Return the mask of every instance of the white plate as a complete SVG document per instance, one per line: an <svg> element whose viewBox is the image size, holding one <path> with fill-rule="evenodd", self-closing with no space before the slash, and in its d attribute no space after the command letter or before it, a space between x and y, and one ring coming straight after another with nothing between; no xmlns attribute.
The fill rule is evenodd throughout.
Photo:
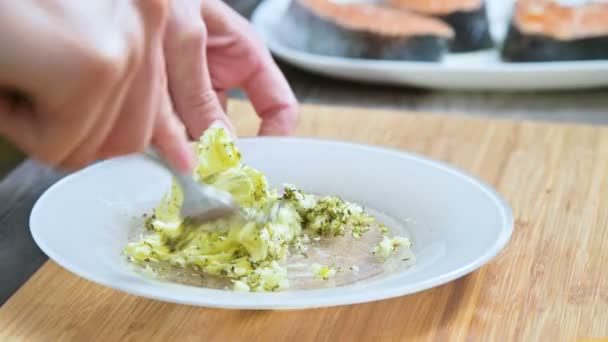
<svg viewBox="0 0 608 342"><path fill-rule="evenodd" d="M277 35L277 27L291 0L265 0L256 10L252 16L253 24L271 51L278 57L294 65L313 72L332 77L365 82L417 86L438 89L496 90L541 90L587 88L608 86L608 61L587 61L528 63L507 63L500 61L498 50L471 53L451 54L442 62L417 62L370 60L326 56L308 53L286 46ZM492 25L491 30L496 41L501 42L505 35L512 6L513 0L488 0L488 11Z"/></svg>
<svg viewBox="0 0 608 342"><path fill-rule="evenodd" d="M121 255L130 231L144 220L140 217L155 206L170 185L170 175L141 156L129 156L100 163L63 179L49 189L38 201L33 209L30 220L31 232L36 242L49 257L68 270L91 281L136 295L177 303L213 307L249 309L296 309L360 303L410 294L443 284L475 270L493 258L507 243L512 233L513 217L507 204L488 186L466 174L441 163L418 156L380 148L346 143L294 138L250 138L239 141L246 163L265 172L271 184L294 183L311 192L336 195L381 210L395 219L413 221L408 227L417 261L415 266L379 279L338 288L291 291L279 293L243 293L194 287L146 278L133 271Z"/></svg>

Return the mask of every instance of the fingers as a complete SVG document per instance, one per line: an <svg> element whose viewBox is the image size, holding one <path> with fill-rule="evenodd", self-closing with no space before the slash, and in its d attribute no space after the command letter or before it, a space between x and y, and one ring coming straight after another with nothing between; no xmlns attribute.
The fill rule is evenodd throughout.
<svg viewBox="0 0 608 342"><path fill-rule="evenodd" d="M152 134L152 142L157 148L160 154L171 164L177 169L185 173L190 174L194 167L195 162L193 149L189 145L185 129L179 118L175 115L170 97L168 91L168 82L166 70L167 65L164 52L163 41L165 33L165 26L163 26L162 31L159 31L160 39L154 41L158 43L155 47L154 45L155 55L159 57L154 64L152 72L156 71L156 87L153 91L153 98L158 99L157 114L154 122Z"/></svg>
<svg viewBox="0 0 608 342"><path fill-rule="evenodd" d="M216 94L219 102L225 114L226 113L227 113L228 92L229 91L220 90L221 91L216 91Z"/></svg>
<svg viewBox="0 0 608 342"><path fill-rule="evenodd" d="M136 72L131 72L125 78L123 84L118 86L109 94L108 98L114 99L106 103L91 130L82 143L68 158L61 163L64 168L71 169L77 169L85 166L97 160L112 156L118 155L120 153L112 153L104 152L104 146L112 132L118 128L117 122L118 122L123 109L123 102L127 96L130 87L133 81Z"/></svg>
<svg viewBox="0 0 608 342"><path fill-rule="evenodd" d="M5 96L0 96L0 133L33 157L53 165L73 169L100 158L142 151L153 139L162 153L180 169L191 168L192 150L188 147L183 127L173 113L168 95L163 48L163 40L168 11L166 0L136 0L127 2L96 2L90 5L82 6L76 2L62 2L50 7L32 3L34 10L27 11L19 6L23 11L13 11L13 16L3 17L8 23L5 31L10 47L9 52L0 56L0 63L4 68L0 76L1 83L22 90L31 98L34 105L30 108L15 105ZM40 16L40 26L33 30L30 25L19 24L29 15ZM31 51L45 51L38 54Z"/></svg>
<svg viewBox="0 0 608 342"><path fill-rule="evenodd" d="M229 129L233 129L214 90L207 64L206 42L207 32L200 15L200 9L194 1L175 0L171 2L171 14L165 37L165 52L170 95L176 111L186 125L190 138L198 139L209 125L218 120L223 122Z"/></svg>
<svg viewBox="0 0 608 342"><path fill-rule="evenodd" d="M94 140L98 136L94 130L95 123L99 121L103 113L102 108L112 89L114 82L118 81L122 73L121 56L105 56L92 49L78 46L77 42L58 41L56 48L71 56L65 58L72 60L72 70L61 78L61 84L49 85L49 90L38 91L35 87L22 86L32 95L33 105L26 110L20 109L4 115L0 118L3 128L2 133L12 140L33 158L54 166L62 167L71 166L73 157L84 146L87 139ZM44 79L53 77L54 70L47 74L37 76ZM49 57L48 64L55 65L54 57ZM88 80L81 76L87 74Z"/></svg>
<svg viewBox="0 0 608 342"><path fill-rule="evenodd" d="M36 13L48 20L40 20L43 27L38 27L35 34L21 31L14 33L32 46L14 45L16 49L23 48L24 57L9 61L9 65L21 66L21 81L14 84L31 96L34 106L30 113L19 113L3 118L2 126L7 132L2 132L34 158L54 166L69 169L79 168L95 160L98 156L99 148L110 131L116 128L114 122L121 110L135 67L133 47L144 39L140 36L133 37L134 30L141 29L142 23L152 17L153 13L138 10L126 2L116 3L99 3L96 14L78 12L81 19L73 12L75 4L63 3L53 10L39 8ZM96 20L97 17L111 20L112 26L102 20ZM78 25L87 20L88 24L84 28ZM31 51L45 51L38 54ZM37 59L27 56L36 55ZM104 30L98 30L102 25Z"/></svg>
<svg viewBox="0 0 608 342"><path fill-rule="evenodd" d="M35 125L34 114L31 108L21 105L14 100L13 97L3 93L0 97L0 135L4 136L10 141L22 150L27 151L33 149L32 142L36 141L35 132L32 128Z"/></svg>
<svg viewBox="0 0 608 342"><path fill-rule="evenodd" d="M95 123L102 119L103 111L103 106L112 90L111 84L118 80L119 74L116 69L109 66L110 62L93 58L74 67L79 72L85 73L90 72L91 80L82 83L79 94L66 97L62 106L54 106L52 100L38 97L38 103L29 107L7 107L5 100L0 115L1 126L0 133L6 136L33 158L57 167L70 168L84 166L85 162L91 162L91 154L82 154L78 152L89 141L95 142L100 135L95 129ZM109 72L96 74L102 69ZM95 92L93 88L93 82L97 88ZM71 82L65 77L64 82ZM87 60L87 56L80 59Z"/></svg>
<svg viewBox="0 0 608 342"><path fill-rule="evenodd" d="M270 56L260 45L251 49L249 53L259 54L259 64L253 70L249 78L245 80L243 87L262 121L259 132L260 135L287 135L293 133L298 123L298 106L297 101L286 80Z"/></svg>
<svg viewBox="0 0 608 342"><path fill-rule="evenodd" d="M214 80L225 90L234 87L244 88L262 122L259 133L263 135L280 135L293 133L298 122L298 108L297 101L287 81L249 23L225 4L217 0L208 0L203 3L203 14L210 36L208 49L210 66Z"/></svg>
<svg viewBox="0 0 608 342"><path fill-rule="evenodd" d="M123 154L143 151L151 139L155 122L161 106L160 96L166 92L164 77L164 63L162 51L162 35L166 21L167 9L160 7L158 3L142 1L140 3L144 30L143 34L142 59L136 70L128 95L120 109L120 115L115 121L110 134L106 137L99 153L100 157L107 158Z"/></svg>
<svg viewBox="0 0 608 342"><path fill-rule="evenodd" d="M70 168L79 168L101 158L116 155L107 148L103 151L104 145L113 131L119 131L123 122L119 122L122 114L124 116L125 103L132 95L132 89L138 86L134 81L139 75L143 62L145 53L149 53L150 49L145 38L152 38L149 31L153 30L152 25L161 25L162 21L158 19L150 20L150 15L157 18L158 14L141 13L131 8L131 10L124 10L119 12L120 20L124 25L120 27L124 36L130 36L129 47L129 52L123 74L120 79L115 82L106 96L98 95L103 101L104 105L84 143L73 153L71 158L62 164ZM148 27L142 26L142 22L146 22ZM136 80L141 83L141 78Z"/></svg>
<svg viewBox="0 0 608 342"><path fill-rule="evenodd" d="M189 144L184 126L174 113L168 94L163 97L162 106L155 125L153 139L152 143L156 146L160 154L164 156L175 168L187 174L191 173L195 165L194 151Z"/></svg>

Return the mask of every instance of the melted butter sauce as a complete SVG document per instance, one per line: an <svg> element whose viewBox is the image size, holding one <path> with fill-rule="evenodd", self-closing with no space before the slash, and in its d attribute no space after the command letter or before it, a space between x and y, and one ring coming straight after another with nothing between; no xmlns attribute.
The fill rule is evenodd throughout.
<svg viewBox="0 0 608 342"><path fill-rule="evenodd" d="M304 254L294 251L282 265L286 266L290 286L289 290L302 290L344 286L366 281L372 281L406 269L415 263L415 257L409 249L401 248L382 263L372 252L373 247L381 240L383 235L377 225L371 225L369 231L358 238L353 237L348 227L344 236L327 238L321 238L316 241L311 239ZM231 282L222 278L206 275L191 269L183 269L175 267L169 264L147 263L141 267L133 265L135 271L147 277L193 286L217 289L231 289ZM366 207L365 211L376 218L380 222L390 229L388 236L398 235L410 238L405 223L379 211ZM336 274L327 280L316 277L312 269L314 264L326 265L336 270ZM131 241L138 241L145 232L142 226L132 237Z"/></svg>

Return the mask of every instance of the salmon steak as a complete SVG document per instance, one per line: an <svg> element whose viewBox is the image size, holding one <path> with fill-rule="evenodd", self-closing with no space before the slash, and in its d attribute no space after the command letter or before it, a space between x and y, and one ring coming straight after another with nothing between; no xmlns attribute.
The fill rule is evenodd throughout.
<svg viewBox="0 0 608 342"><path fill-rule="evenodd" d="M561 4L555 1L543 0L519 0L516 4L509 31L502 50L502 57L504 61L521 62L588 60L608 59L608 3L602 2L588 1L573 5Z"/></svg>
<svg viewBox="0 0 608 342"><path fill-rule="evenodd" d="M403 10L410 11L440 19L449 25L455 31L455 37L450 43L450 50L453 52L467 52L488 49L495 47L491 35L489 22L485 2L480 0L386 0L389 5L395 8Z"/></svg>
<svg viewBox="0 0 608 342"><path fill-rule="evenodd" d="M326 0L293 0L281 24L279 33L283 41L291 47L313 53L333 56L372 59L420 61L440 61L447 51L449 43L454 37L454 30L443 21L408 11L403 11L373 4L339 4Z"/></svg>

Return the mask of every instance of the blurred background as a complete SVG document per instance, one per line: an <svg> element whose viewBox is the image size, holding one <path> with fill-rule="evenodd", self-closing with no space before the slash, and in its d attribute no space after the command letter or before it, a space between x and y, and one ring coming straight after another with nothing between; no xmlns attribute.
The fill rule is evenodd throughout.
<svg viewBox="0 0 608 342"><path fill-rule="evenodd" d="M281 59L276 60L288 79L299 100L305 103L313 103L406 110L437 113L496 117L504 118L583 123L588 124L608 124L608 88L576 90L544 91L476 91L434 90L402 86L390 86L379 84L365 84L323 77L292 66ZM263 0L223 0L243 16L250 18L256 8ZM505 5L511 1L504 0L505 6L499 8L495 16L509 18L512 5ZM231 96L239 98L246 97L239 91L234 91Z"/></svg>

